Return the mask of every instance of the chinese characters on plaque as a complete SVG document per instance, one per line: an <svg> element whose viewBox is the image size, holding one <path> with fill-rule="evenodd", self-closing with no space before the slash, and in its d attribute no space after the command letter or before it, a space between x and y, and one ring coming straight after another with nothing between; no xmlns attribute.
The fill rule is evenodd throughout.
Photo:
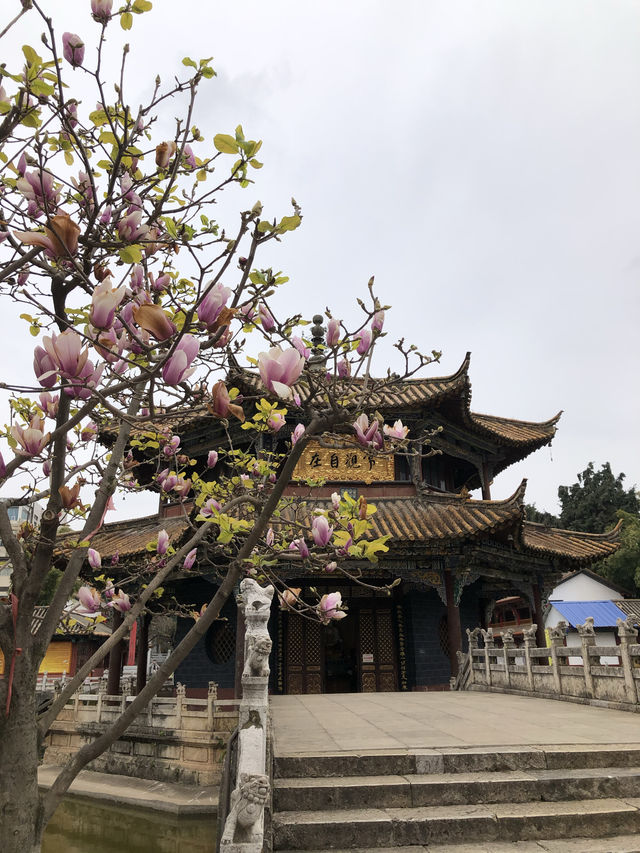
<svg viewBox="0 0 640 853"><path fill-rule="evenodd" d="M311 441L295 468L294 479L316 479L371 482L376 481L393 481L395 477L394 455L370 455L360 446L355 444L345 447L334 448L322 446L319 442Z"/></svg>

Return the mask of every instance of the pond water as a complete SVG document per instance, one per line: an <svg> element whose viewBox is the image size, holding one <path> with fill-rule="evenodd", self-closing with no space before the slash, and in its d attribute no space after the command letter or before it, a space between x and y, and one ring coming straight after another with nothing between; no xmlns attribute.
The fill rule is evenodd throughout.
<svg viewBox="0 0 640 853"><path fill-rule="evenodd" d="M216 822L214 816L200 817L179 817L162 813L116 806L108 807L97 805L95 800L87 800L74 797L64 800L55 813L46 830L42 848L43 853L126 853L215 853Z"/></svg>

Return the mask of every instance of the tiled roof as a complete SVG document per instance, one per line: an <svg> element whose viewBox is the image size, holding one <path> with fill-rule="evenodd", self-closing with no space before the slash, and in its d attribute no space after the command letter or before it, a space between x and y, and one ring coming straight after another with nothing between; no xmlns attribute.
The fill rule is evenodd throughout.
<svg viewBox="0 0 640 853"><path fill-rule="evenodd" d="M531 522L525 521L523 525L523 543L526 548L538 553L566 557L579 562L593 562L611 555L617 550L621 522L610 532L599 534L553 528Z"/></svg>
<svg viewBox="0 0 640 853"><path fill-rule="evenodd" d="M484 430L487 434L505 444L514 445L521 445L546 443L554 437L561 412L545 422L533 422L516 420L469 412L470 419L477 431Z"/></svg>
<svg viewBox="0 0 640 853"><path fill-rule="evenodd" d="M635 622L640 622L640 599L626 599L614 600L614 604L627 616L631 616Z"/></svg>
<svg viewBox="0 0 640 853"><path fill-rule="evenodd" d="M170 544L175 544L185 532L188 526L187 520L183 517L172 517L160 518L156 515L106 524L91 539L92 547L99 551L103 558L112 556L117 553L121 558L134 555L145 551L147 543L155 538L160 530L165 529L169 535ZM61 542L60 550L64 553L69 550L65 545L65 539L73 538L73 534L68 534Z"/></svg>
<svg viewBox="0 0 640 853"><path fill-rule="evenodd" d="M107 636L111 635L112 629L103 622L95 623L93 617L88 617L80 613L65 609L56 632L58 635ZM45 617L48 610L48 605L38 605L34 607L31 624L31 633L35 635ZM74 624L70 624L68 620L73 620Z"/></svg>

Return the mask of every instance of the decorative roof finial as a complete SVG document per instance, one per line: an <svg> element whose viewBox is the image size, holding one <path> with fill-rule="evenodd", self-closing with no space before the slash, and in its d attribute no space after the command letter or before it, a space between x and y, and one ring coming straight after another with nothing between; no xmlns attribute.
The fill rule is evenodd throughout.
<svg viewBox="0 0 640 853"><path fill-rule="evenodd" d="M311 328L312 354L308 360L307 365L310 369L323 369L325 364L326 357L324 353L325 337L326 330L322 324L323 320L323 315L317 314L313 316L313 325Z"/></svg>

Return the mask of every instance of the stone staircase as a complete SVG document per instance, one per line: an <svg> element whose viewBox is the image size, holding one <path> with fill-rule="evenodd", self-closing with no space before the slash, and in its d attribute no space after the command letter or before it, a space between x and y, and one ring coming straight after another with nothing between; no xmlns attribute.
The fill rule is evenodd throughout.
<svg viewBox="0 0 640 853"><path fill-rule="evenodd" d="M640 746L618 745L598 745L417 750L413 752L276 757L275 761L273 837L273 851L386 851L461 853L496 853L500 851L581 853L640 853Z"/></svg>

